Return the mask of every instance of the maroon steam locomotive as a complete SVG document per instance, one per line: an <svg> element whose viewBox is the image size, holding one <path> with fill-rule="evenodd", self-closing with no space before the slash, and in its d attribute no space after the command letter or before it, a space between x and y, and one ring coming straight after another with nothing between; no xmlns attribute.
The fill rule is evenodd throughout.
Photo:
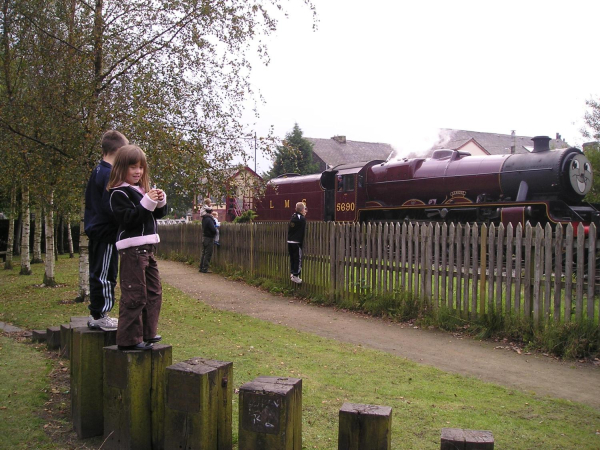
<svg viewBox="0 0 600 450"><path fill-rule="evenodd" d="M406 220L519 224L529 221L533 224L557 223L579 225L600 224L600 211L593 205L582 201L592 187L592 169L589 161L582 151L576 148L549 150L549 136L533 137L534 147L531 153L481 156L472 156L468 153L449 149L435 150L431 158L405 159L387 162L379 160L335 167L318 174L302 176L289 174L270 180L264 195L255 201L259 221L288 221L298 201L305 202L309 210L306 220L351 222Z"/></svg>

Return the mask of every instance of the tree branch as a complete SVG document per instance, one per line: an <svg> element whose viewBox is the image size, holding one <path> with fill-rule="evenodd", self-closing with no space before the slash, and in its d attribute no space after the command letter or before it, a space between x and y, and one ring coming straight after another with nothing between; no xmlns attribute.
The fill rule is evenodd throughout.
<svg viewBox="0 0 600 450"><path fill-rule="evenodd" d="M0 116L0 122L4 127L4 128L13 133L17 135L35 143L45 148L50 149L71 160L74 158L63 150L51 144L46 143L32 136L30 136L16 129L9 123L4 120Z"/></svg>
<svg viewBox="0 0 600 450"><path fill-rule="evenodd" d="M100 91L105 89L117 78L128 72L134 65L148 56L161 50L167 46L191 21L193 16L197 9L196 7L192 12L172 26L166 29L149 40L145 42L118 60L110 67L107 70L103 76L103 81ZM109 78L104 79L109 74L117 67L121 64L126 61L134 55L140 52L145 48L154 43L159 39L170 32L175 29L176 29L171 37L160 46L152 49L141 54L137 57L129 62L129 64L123 69Z"/></svg>
<svg viewBox="0 0 600 450"><path fill-rule="evenodd" d="M39 30L39 31L47 36L60 42L69 48L73 49L81 54L85 54L85 52L78 48L61 38L47 31L41 27L30 17L26 13L22 13L23 17L30 23L31 23L33 27Z"/></svg>

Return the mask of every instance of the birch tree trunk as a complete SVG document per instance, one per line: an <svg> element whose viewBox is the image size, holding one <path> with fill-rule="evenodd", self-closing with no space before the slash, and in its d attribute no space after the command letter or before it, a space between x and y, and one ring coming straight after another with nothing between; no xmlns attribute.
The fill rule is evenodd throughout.
<svg viewBox="0 0 600 450"><path fill-rule="evenodd" d="M61 214L58 220L57 231L58 233L56 237L57 250L57 254L60 255L64 254L64 221L62 216Z"/></svg>
<svg viewBox="0 0 600 450"><path fill-rule="evenodd" d="M45 239L46 247L45 270L43 285L52 287L56 285L55 276L55 259L54 255L55 251L54 239L53 198L53 190L51 190L49 194L49 199L47 207L45 225Z"/></svg>
<svg viewBox="0 0 600 450"><path fill-rule="evenodd" d="M41 242L43 218L42 217L43 211L41 206L37 206L34 208L35 222L34 231L33 256L31 262L32 264L41 263L43 262L42 257L41 246Z"/></svg>
<svg viewBox="0 0 600 450"><path fill-rule="evenodd" d="M88 302L90 293L89 288L89 262L88 243L88 239L84 229L85 200L82 196L81 203L80 226L79 255L79 294L74 301L79 302Z"/></svg>
<svg viewBox="0 0 600 450"><path fill-rule="evenodd" d="M29 188L28 184L24 183L22 189L22 224L21 247L21 268L20 275L31 275L30 257L29 252L30 228L30 218L29 195Z"/></svg>
<svg viewBox="0 0 600 450"><path fill-rule="evenodd" d="M16 205L16 187L13 186L11 190L10 208L8 218L9 216L9 226L8 233L6 254L4 266L4 270L12 270L13 266L12 264L13 256L14 235L15 229Z"/></svg>
<svg viewBox="0 0 600 450"><path fill-rule="evenodd" d="M69 253L69 258L74 258L74 250L72 234L71 223L69 218L67 221L67 238Z"/></svg>

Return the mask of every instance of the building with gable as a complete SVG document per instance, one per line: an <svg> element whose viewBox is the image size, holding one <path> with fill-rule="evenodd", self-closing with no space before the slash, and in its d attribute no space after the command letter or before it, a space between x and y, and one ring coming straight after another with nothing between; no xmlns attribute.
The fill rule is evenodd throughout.
<svg viewBox="0 0 600 450"><path fill-rule="evenodd" d="M431 148L428 157L434 150L443 149L447 149L458 150L470 153L472 155L498 155L516 153L528 153L533 149L533 145L532 137L518 136L514 132L511 134L501 134L449 129L440 129L440 141ZM556 133L556 137L550 141L550 149L568 148L568 144L562 140L560 134Z"/></svg>
<svg viewBox="0 0 600 450"><path fill-rule="evenodd" d="M391 144L353 141L347 140L345 136L335 136L329 139L315 138L305 138L313 144L313 158L315 162L319 164L319 172L323 172L328 168L344 164L360 162L366 162L377 159L386 160L393 151Z"/></svg>

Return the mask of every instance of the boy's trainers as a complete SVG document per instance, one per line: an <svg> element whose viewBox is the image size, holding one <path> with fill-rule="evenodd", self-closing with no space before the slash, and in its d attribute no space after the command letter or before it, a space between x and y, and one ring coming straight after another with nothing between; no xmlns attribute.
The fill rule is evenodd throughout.
<svg viewBox="0 0 600 450"><path fill-rule="evenodd" d="M118 319L111 318L107 314L98 319L94 319L93 316L90 316L87 324L90 329L101 329L105 331L109 331L116 330L118 326Z"/></svg>
<svg viewBox="0 0 600 450"><path fill-rule="evenodd" d="M299 283L298 284L302 283L302 279L301 279L297 276L292 275L291 277L291 281L295 283Z"/></svg>

